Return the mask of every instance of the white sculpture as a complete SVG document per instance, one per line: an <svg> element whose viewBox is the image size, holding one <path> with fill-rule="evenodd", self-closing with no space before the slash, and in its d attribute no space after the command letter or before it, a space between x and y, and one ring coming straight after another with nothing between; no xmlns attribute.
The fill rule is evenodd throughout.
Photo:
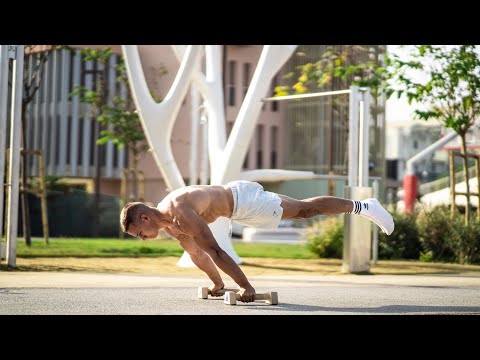
<svg viewBox="0 0 480 360"><path fill-rule="evenodd" d="M136 45L122 45L127 72L133 97L148 141L163 177L170 190L185 186L184 182L172 154L170 141L173 125L191 80L193 80L204 101L208 114L208 143L210 163L216 165L211 167L211 184L223 184L240 178L240 172L262 105L261 99L267 95L273 77L296 49L296 45L268 45L264 47L247 93L231 132L230 137L226 139L225 118L223 99L221 56L220 45L205 45L206 65L206 75L199 72L195 65L201 58L203 47L198 45L173 45L176 55L182 62L171 88L163 102L157 104L150 95ZM220 218L209 226L219 245L240 265L241 260L234 250L229 237L229 221L225 218ZM186 251L176 265L185 267L194 265Z"/></svg>

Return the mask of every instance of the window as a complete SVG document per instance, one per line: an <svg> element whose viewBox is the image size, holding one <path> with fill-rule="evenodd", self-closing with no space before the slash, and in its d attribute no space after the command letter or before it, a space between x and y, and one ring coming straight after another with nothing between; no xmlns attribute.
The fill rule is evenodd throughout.
<svg viewBox="0 0 480 360"><path fill-rule="evenodd" d="M228 97L228 105L231 106L235 106L235 79L236 65L236 61L229 61L228 64L228 70L229 68L228 75L227 91Z"/></svg>
<svg viewBox="0 0 480 360"><path fill-rule="evenodd" d="M387 170L387 178L390 179L397 180L398 172L397 174L398 164L398 160L396 159L394 160L386 160Z"/></svg>
<svg viewBox="0 0 480 360"><path fill-rule="evenodd" d="M243 84L242 82L243 90L243 98L245 98L250 82L250 63L244 63L243 66Z"/></svg>
<svg viewBox="0 0 480 360"><path fill-rule="evenodd" d="M263 125L258 125L257 128L257 139L256 143L257 155L257 168L262 168L263 164L263 153L262 149L263 141Z"/></svg>
<svg viewBox="0 0 480 360"><path fill-rule="evenodd" d="M271 129L271 168L273 169L277 168L277 157L278 137L278 127L276 126L272 126Z"/></svg>

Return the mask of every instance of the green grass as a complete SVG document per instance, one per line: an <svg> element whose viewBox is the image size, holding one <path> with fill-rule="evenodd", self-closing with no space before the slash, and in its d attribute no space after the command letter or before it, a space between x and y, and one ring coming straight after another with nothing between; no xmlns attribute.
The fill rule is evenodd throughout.
<svg viewBox="0 0 480 360"><path fill-rule="evenodd" d="M184 252L176 240L153 240L145 241L133 239L110 239L100 238L96 239L86 238L51 238L48 245L40 238L33 238L31 248L26 246L23 238L18 238L17 245L17 256L25 258L32 257L151 257L174 256L181 256ZM234 248L239 256L244 257L292 258L293 259L312 259L316 257L303 245L272 244L240 243L233 243Z"/></svg>
<svg viewBox="0 0 480 360"><path fill-rule="evenodd" d="M313 259L318 258L313 253L309 251L305 245L274 244L248 243L232 243L235 250L240 257L277 258L304 259Z"/></svg>

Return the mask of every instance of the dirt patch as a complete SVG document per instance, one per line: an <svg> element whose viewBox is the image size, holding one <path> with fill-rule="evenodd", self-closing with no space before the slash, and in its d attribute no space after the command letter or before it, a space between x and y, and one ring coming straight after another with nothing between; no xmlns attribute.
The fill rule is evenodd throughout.
<svg viewBox="0 0 480 360"><path fill-rule="evenodd" d="M63 257L61 258L17 258L17 267L10 271L59 271L74 272L78 271L87 272L127 272L151 274L204 275L198 268L182 268L177 266L178 257L143 258L81 258ZM335 259L283 259L261 258L242 258L243 262L240 266L247 276L266 275L330 275L341 274L342 261ZM375 265L371 265L371 274L454 274L470 272L480 272L480 265L467 265L432 263L423 263L416 261L380 261ZM0 270L7 270L4 262L1 263Z"/></svg>

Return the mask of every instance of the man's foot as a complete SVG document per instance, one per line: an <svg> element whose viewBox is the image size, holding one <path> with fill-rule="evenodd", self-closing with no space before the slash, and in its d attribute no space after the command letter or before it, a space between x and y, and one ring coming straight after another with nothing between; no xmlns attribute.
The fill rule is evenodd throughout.
<svg viewBox="0 0 480 360"><path fill-rule="evenodd" d="M389 235L393 232L394 228L394 222L392 217L382 206L377 199L373 198L370 198L360 201L361 205L361 209L358 215L365 217L379 226L383 232Z"/></svg>

